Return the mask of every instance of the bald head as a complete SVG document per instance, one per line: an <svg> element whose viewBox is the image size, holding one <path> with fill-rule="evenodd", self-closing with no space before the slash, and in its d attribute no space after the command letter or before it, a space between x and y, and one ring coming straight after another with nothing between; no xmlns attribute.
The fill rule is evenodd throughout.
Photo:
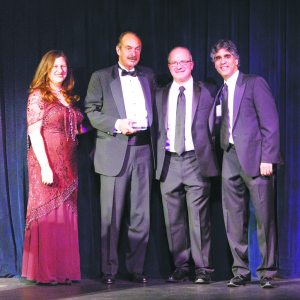
<svg viewBox="0 0 300 300"><path fill-rule="evenodd" d="M169 70L172 76L174 81L178 83L183 83L187 81L191 78L194 65L190 51L187 48L183 47L176 47L170 51L168 58L168 64Z"/></svg>

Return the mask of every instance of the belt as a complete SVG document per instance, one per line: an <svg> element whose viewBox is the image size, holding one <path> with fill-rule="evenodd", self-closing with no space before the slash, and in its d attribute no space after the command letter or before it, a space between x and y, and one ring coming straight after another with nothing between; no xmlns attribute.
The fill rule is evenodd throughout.
<svg viewBox="0 0 300 300"><path fill-rule="evenodd" d="M128 145L130 146L134 146L145 145L150 144L150 130L149 129L145 130L139 131L133 134L128 137Z"/></svg>
<svg viewBox="0 0 300 300"><path fill-rule="evenodd" d="M186 155L195 153L195 150L189 150L191 151L187 151L183 152L180 156L179 154L175 152L165 151L165 154L168 156L179 157L186 156Z"/></svg>

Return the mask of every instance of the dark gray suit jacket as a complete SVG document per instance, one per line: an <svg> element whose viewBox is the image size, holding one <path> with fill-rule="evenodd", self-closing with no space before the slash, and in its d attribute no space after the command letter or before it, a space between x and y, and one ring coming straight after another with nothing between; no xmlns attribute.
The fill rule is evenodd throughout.
<svg viewBox="0 0 300 300"><path fill-rule="evenodd" d="M218 169L215 154L215 150L213 141L211 137L211 132L213 128L213 123L208 121L210 111L213 105L216 92L215 86L200 82L194 82L194 89L192 109L192 135L196 156L199 163L199 167L200 171L203 176L214 176L218 175ZM156 175L156 179L161 179L165 155L165 149L167 136L168 104L168 95L172 82L170 84L156 92L156 105L158 120L157 162Z"/></svg>
<svg viewBox="0 0 300 300"><path fill-rule="evenodd" d="M117 63L116 65L103 69L97 71L92 74L89 84L85 101L85 111L92 125L97 131L96 146L94 159L95 171L100 174L108 176L117 176L120 172L123 165L128 144L128 137L120 133L115 133L115 124L116 120L126 118L126 113L120 79L118 69ZM154 77L151 69L144 67L136 67L145 98L151 135L151 145L154 159L155 133L153 126L153 87Z"/></svg>
<svg viewBox="0 0 300 300"><path fill-rule="evenodd" d="M244 74L240 72L236 84L234 96L233 121L233 126L232 133L237 155L243 170L248 176L255 177L260 175L260 162L277 164L281 162L280 152L279 121L275 101L268 85L262 77L255 75Z"/></svg>

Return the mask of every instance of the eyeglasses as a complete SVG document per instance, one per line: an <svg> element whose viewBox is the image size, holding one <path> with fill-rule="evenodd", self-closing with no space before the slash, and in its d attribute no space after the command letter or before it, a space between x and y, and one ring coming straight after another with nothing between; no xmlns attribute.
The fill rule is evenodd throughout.
<svg viewBox="0 0 300 300"><path fill-rule="evenodd" d="M173 61L168 63L169 65L173 67L177 67L178 65L183 66L185 66L191 62L191 60L183 60L181 61Z"/></svg>

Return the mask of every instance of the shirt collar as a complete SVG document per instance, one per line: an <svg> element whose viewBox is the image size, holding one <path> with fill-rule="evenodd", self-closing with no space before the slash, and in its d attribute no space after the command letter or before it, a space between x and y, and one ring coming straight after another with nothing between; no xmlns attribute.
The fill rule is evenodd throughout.
<svg viewBox="0 0 300 300"><path fill-rule="evenodd" d="M179 90L180 85L181 86L184 86L186 90L189 89L191 89L193 85L193 77L191 76L188 81L187 81L183 83L178 83L173 80L172 87L175 91L175 89L178 90Z"/></svg>
<svg viewBox="0 0 300 300"><path fill-rule="evenodd" d="M223 82L225 83L229 86L235 86L239 73L239 70L237 70L232 76L227 79L228 80Z"/></svg>
<svg viewBox="0 0 300 300"><path fill-rule="evenodd" d="M119 71L121 69L123 69L127 71L133 71L136 69L134 68L130 70L129 70L123 66L119 61L118 63L119 67Z"/></svg>

